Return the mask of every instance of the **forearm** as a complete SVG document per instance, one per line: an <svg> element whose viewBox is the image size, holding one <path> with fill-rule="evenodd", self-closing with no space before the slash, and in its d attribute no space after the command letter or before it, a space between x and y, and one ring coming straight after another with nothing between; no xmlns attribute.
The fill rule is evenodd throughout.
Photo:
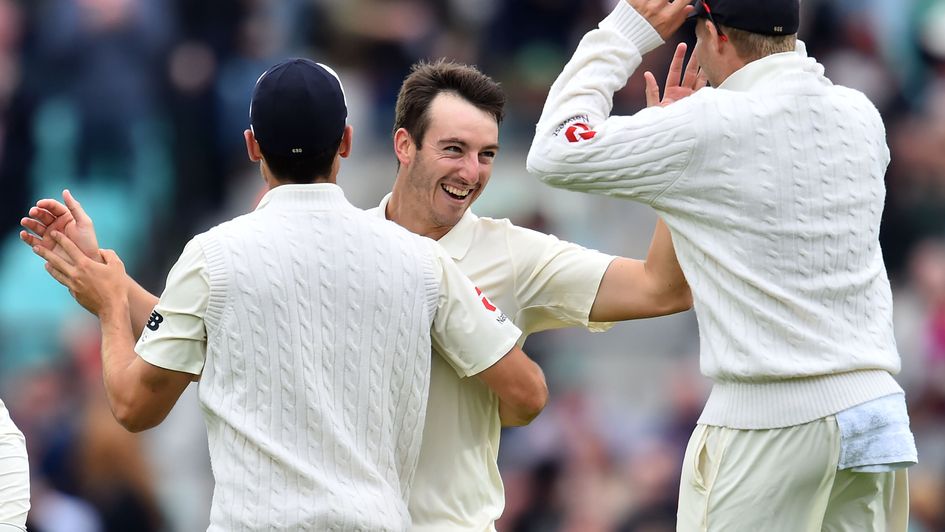
<svg viewBox="0 0 945 532"><path fill-rule="evenodd" d="M645 264L646 274L649 280L656 298L665 301L666 314L687 310L692 307L692 296L686 279L677 257L670 232L662 218L658 218Z"/></svg>
<svg viewBox="0 0 945 532"><path fill-rule="evenodd" d="M609 322L661 316L691 309L692 301L688 285L676 257L670 233L662 220L658 219L647 258L643 261L619 257L610 264L603 277L589 316L591 322Z"/></svg>
<svg viewBox="0 0 945 532"><path fill-rule="evenodd" d="M631 116L611 116L613 94L621 89L642 60L641 53L662 42L651 26L622 1L616 10L595 29L586 35L550 90L527 160L527 169L548 185L572 190L612 195L651 203L674 182L689 165L696 139L691 116L677 105L664 108L649 108Z"/></svg>
<svg viewBox="0 0 945 532"><path fill-rule="evenodd" d="M630 76L642 62L642 55L662 44L662 40L649 24L630 7L621 1L615 10L601 22L599 28L591 31L583 37L573 55L551 87L538 124L539 134L550 134L568 119L585 113L592 123L600 122L609 116L612 109L613 94L625 86Z"/></svg>
<svg viewBox="0 0 945 532"><path fill-rule="evenodd" d="M145 289L133 279L129 276L126 276L126 291L129 309L131 333L135 339L140 337L153 309L157 305L159 298Z"/></svg>
<svg viewBox="0 0 945 532"><path fill-rule="evenodd" d="M103 378L106 392L113 414L120 422L128 417L128 413L132 408L134 394L132 388L135 383L128 375L133 361L137 356L134 350L135 339L132 334L128 300L124 300L102 308L99 313L102 338L101 354L102 358Z"/></svg>

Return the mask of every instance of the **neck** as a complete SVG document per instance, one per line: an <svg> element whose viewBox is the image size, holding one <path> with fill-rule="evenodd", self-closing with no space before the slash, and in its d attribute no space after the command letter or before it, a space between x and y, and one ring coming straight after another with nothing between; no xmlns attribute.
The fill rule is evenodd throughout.
<svg viewBox="0 0 945 532"><path fill-rule="evenodd" d="M451 230L453 226L440 226L420 215L421 209L405 200L406 195L398 187L399 180L395 182L391 197L386 207L385 217L413 233L433 239L437 241Z"/></svg>

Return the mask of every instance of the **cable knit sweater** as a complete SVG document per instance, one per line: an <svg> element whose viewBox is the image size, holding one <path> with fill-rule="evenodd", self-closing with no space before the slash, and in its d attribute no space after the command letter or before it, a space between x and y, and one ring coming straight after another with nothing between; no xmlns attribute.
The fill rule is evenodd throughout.
<svg viewBox="0 0 945 532"><path fill-rule="evenodd" d="M876 109L860 92L831 84L821 66L802 51L778 54L747 64L716 89L707 88L669 106L648 108L630 116L611 116L612 96L640 64L642 55L662 43L658 33L623 0L609 17L585 36L550 92L528 158L528 170L553 186L620 197L649 204L659 212L671 230L677 254L692 289L699 324L702 372L716 382L700 422L745 429L785 427L810 421L901 389L892 377L901 365L893 337L891 292L877 238L884 199L884 175L889 159L884 127Z"/></svg>
<svg viewBox="0 0 945 532"><path fill-rule="evenodd" d="M329 185L285 185L270 193L275 204L229 221L197 237L207 259L210 293L206 316L207 357L199 389L206 420L216 483L210 530L315 530L404 530L410 522L405 503L420 447L428 384L431 346L430 331L435 315L438 284L428 243L400 228L370 216L348 204L339 188Z"/></svg>

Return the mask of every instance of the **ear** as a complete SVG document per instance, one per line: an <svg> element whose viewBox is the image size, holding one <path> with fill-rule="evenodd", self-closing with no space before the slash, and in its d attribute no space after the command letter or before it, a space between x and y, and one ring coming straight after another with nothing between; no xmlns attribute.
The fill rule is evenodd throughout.
<svg viewBox="0 0 945 532"><path fill-rule="evenodd" d="M705 18L703 22L708 36L708 41L714 49L712 50L718 54L722 53L723 46L728 40L727 36L719 36L718 29L712 22Z"/></svg>
<svg viewBox="0 0 945 532"><path fill-rule="evenodd" d="M394 135L394 151L401 166L410 164L416 153L416 145L413 138L407 130L403 128L399 128Z"/></svg>
<svg viewBox="0 0 945 532"><path fill-rule="evenodd" d="M254 133L249 128L244 131L244 138L249 159L253 162L259 162L262 158L261 150L255 138Z"/></svg>
<svg viewBox="0 0 945 532"><path fill-rule="evenodd" d="M353 128L351 125L347 125L344 130L341 142L338 149L338 155L343 158L347 158L350 154L352 148L353 138Z"/></svg>

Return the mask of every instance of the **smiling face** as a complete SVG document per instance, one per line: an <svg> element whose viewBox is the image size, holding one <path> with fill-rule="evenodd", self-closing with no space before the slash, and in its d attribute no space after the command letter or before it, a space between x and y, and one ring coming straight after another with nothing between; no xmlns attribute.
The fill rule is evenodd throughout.
<svg viewBox="0 0 945 532"><path fill-rule="evenodd" d="M399 130L395 135L395 145L401 165L394 187L394 193L387 214L394 221L416 233L438 239L451 229L483 191L491 176L493 162L498 150L498 127L495 116L478 108L466 100L452 93L441 93L434 98L428 110L429 123L419 148L406 130Z"/></svg>

